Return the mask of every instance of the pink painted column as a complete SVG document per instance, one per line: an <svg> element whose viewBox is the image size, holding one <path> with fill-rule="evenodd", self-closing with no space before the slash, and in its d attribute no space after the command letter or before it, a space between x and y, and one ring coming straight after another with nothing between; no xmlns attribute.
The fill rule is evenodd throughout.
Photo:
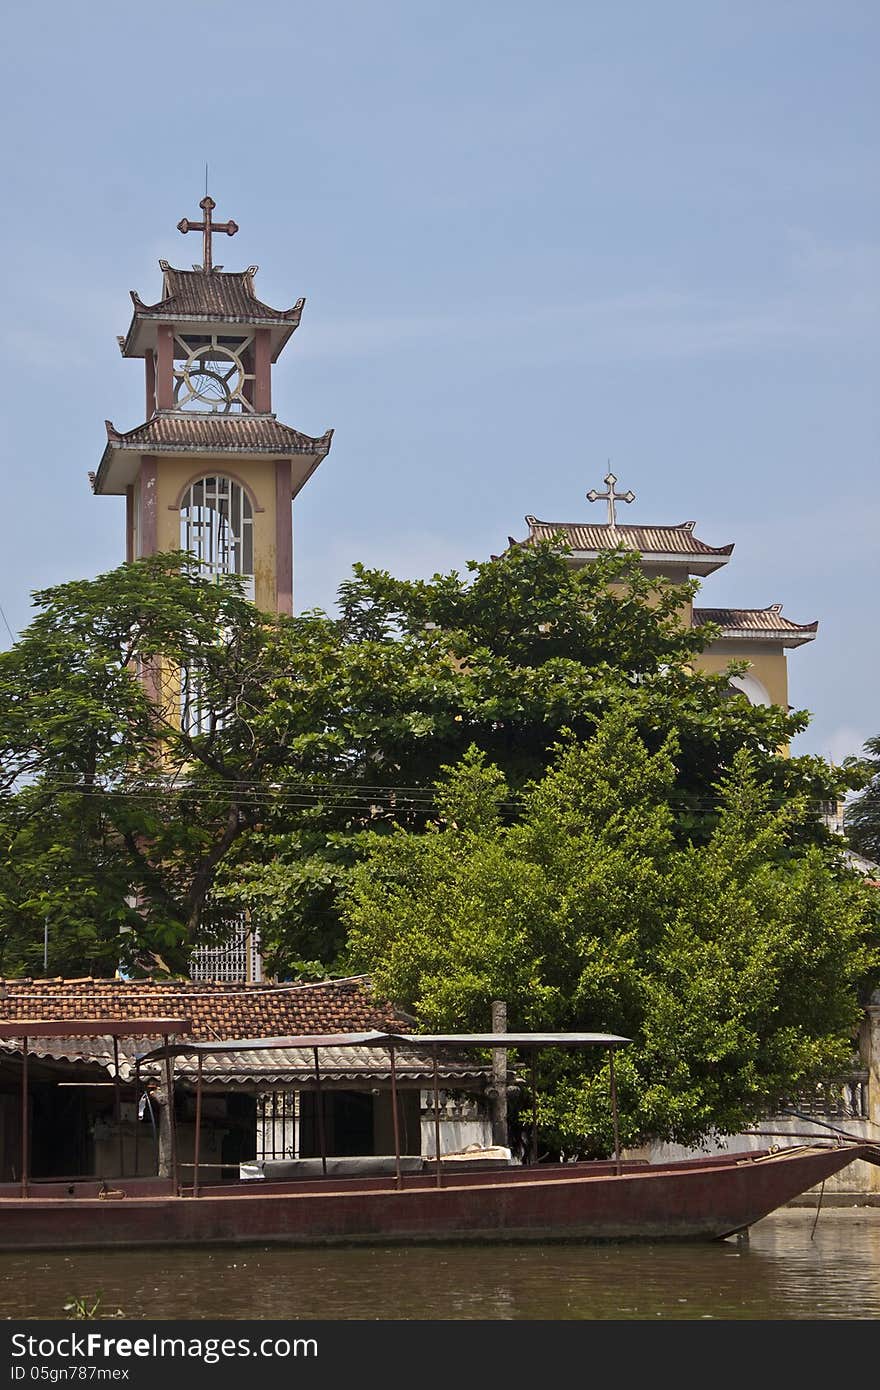
<svg viewBox="0 0 880 1390"><path fill-rule="evenodd" d="M291 462L290 458L277 460L275 465L276 497L276 612L293 615L292 493Z"/></svg>
<svg viewBox="0 0 880 1390"><path fill-rule="evenodd" d="M241 354L242 364L247 378L243 384L242 391L245 400L253 407L254 403L255 375L255 358L253 341Z"/></svg>
<svg viewBox="0 0 880 1390"><path fill-rule="evenodd" d="M151 456L143 456L139 475L140 543L140 557L155 554L158 548L158 475L157 460Z"/></svg>
<svg viewBox="0 0 880 1390"><path fill-rule="evenodd" d="M133 537L134 558L139 559L156 553L158 549L158 469L156 457L143 455L136 485L138 489L139 534ZM144 660L140 668L140 679L149 700L158 707L162 702L161 659Z"/></svg>
<svg viewBox="0 0 880 1390"><path fill-rule="evenodd" d="M126 489L126 562L130 563L134 560L135 540L134 486L128 485Z"/></svg>
<svg viewBox="0 0 880 1390"><path fill-rule="evenodd" d="M156 379L156 405L159 410L169 410L173 408L173 331L171 325L159 324L157 331Z"/></svg>
<svg viewBox="0 0 880 1390"><path fill-rule="evenodd" d="M152 352L148 351L145 356L145 419L149 420L156 411L156 367L155 358Z"/></svg>
<svg viewBox="0 0 880 1390"><path fill-rule="evenodd" d="M271 354L270 331L264 328L258 328L255 335L254 348L254 365L253 402L255 413L271 413Z"/></svg>

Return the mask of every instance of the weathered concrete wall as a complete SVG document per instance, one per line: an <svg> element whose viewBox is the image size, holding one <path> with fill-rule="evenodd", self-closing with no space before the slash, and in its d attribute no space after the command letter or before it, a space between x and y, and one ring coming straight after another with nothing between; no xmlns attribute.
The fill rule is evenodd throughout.
<svg viewBox="0 0 880 1390"><path fill-rule="evenodd" d="M806 1142L804 1135L809 1134L814 1138L826 1141L834 1137L831 1131L788 1116L772 1116L756 1128L766 1132L718 1136L718 1140L700 1149L691 1149L672 1144L653 1144L637 1151L628 1151L627 1156L647 1157L652 1162L666 1162L696 1157L701 1153L742 1153L769 1148L774 1145L785 1147ZM880 1197L880 1168L861 1162L854 1162L825 1183L825 1195L848 1196L855 1204L861 1199ZM829 1120L856 1138L876 1143L878 1132L865 1120Z"/></svg>

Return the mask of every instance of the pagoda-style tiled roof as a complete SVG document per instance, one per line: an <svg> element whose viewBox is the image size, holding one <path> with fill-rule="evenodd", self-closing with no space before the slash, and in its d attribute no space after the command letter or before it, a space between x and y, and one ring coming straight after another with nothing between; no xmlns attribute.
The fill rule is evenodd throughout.
<svg viewBox="0 0 880 1390"><path fill-rule="evenodd" d="M273 415L257 415L246 413L224 414L169 411L158 413L145 423L125 433L117 431L111 421L106 421L109 447L127 448L143 452L179 451L218 452L226 451L264 453L276 455L328 453L332 437L332 429L316 439L282 423Z"/></svg>
<svg viewBox="0 0 880 1390"><path fill-rule="evenodd" d="M141 455L157 454L190 455L196 457L232 455L300 459L302 465L294 470L294 495L330 450L333 433L332 429L316 439L282 423L273 415L201 413L178 411L157 412L144 423L127 432L119 432L109 420L105 422L108 438L93 485L93 492L117 494L133 481Z"/></svg>
<svg viewBox="0 0 880 1390"><path fill-rule="evenodd" d="M131 295L136 311L168 319L169 314L196 317L208 315L219 317L240 317L249 321L257 318L267 322L298 322L305 302L302 298L289 310L276 310L261 302L254 292L254 277L259 267L254 265L241 272L225 272L215 268L210 271L175 269L164 261L159 263L164 272L163 297L156 305L145 305L134 290Z"/></svg>
<svg viewBox="0 0 880 1390"><path fill-rule="evenodd" d="M229 323L272 328L272 360L276 359L281 350L300 322L305 300L301 298L288 310L276 310L262 302L255 294L253 279L259 267L254 265L241 272L226 272L215 268L208 271L194 269L187 271L171 267L167 261L159 261L163 274L162 298L152 306L144 303L136 291L130 291L134 312L127 334L118 340L123 356L142 356L145 348L152 346L156 323L208 324Z"/></svg>
<svg viewBox="0 0 880 1390"><path fill-rule="evenodd" d="M818 620L807 624L795 623L782 614L782 604L774 604L762 609L704 608L693 607L692 626L699 627L709 624L717 625L721 630L721 640L754 640L780 643L786 646L797 646L814 639L818 628Z"/></svg>
<svg viewBox="0 0 880 1390"><path fill-rule="evenodd" d="M553 539L561 532L574 557L580 559L594 558L603 552L620 548L640 553L655 563L665 562L687 566L691 574L707 574L725 564L734 550L734 543L721 547L709 546L694 535L695 522L689 521L673 526L658 526L618 525L541 521L532 516L526 516L531 533L522 544L530 544Z"/></svg>

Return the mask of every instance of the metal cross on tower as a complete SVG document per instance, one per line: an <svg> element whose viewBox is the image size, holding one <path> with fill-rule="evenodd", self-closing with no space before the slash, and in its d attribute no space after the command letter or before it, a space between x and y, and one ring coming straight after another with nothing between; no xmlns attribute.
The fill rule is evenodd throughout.
<svg viewBox="0 0 880 1390"><path fill-rule="evenodd" d="M231 220L224 223L212 222L211 214L216 205L214 201L210 196L206 195L200 202L199 206L203 209L204 217L202 221L194 222L184 218L177 224L178 230L183 234L193 231L201 231L203 235L203 270L208 273L213 269L211 244L212 232L218 232L225 233L231 236L235 235L239 229L238 224Z"/></svg>
<svg viewBox="0 0 880 1390"><path fill-rule="evenodd" d="M617 477L609 471L605 476L606 491L601 493L592 488L586 495L588 501L593 502L604 500L608 503L608 525L613 528L616 523L615 502L620 501L631 504L635 499L635 495L631 490L624 493L616 493L615 488Z"/></svg>

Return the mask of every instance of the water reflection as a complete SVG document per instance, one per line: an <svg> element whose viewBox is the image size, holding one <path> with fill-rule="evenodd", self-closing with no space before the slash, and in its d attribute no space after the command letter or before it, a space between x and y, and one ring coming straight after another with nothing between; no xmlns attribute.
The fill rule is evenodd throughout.
<svg viewBox="0 0 880 1390"><path fill-rule="evenodd" d="M785 1209L753 1227L749 1244L639 1245L461 1246L331 1250L239 1249L0 1254L0 1317L64 1318L63 1305L76 1295L91 1300L100 1291L104 1308L121 1307L127 1318L396 1319L766 1319L877 1318L880 1314L880 1208L833 1209L822 1212L811 1240L815 1212L802 1208Z"/></svg>

